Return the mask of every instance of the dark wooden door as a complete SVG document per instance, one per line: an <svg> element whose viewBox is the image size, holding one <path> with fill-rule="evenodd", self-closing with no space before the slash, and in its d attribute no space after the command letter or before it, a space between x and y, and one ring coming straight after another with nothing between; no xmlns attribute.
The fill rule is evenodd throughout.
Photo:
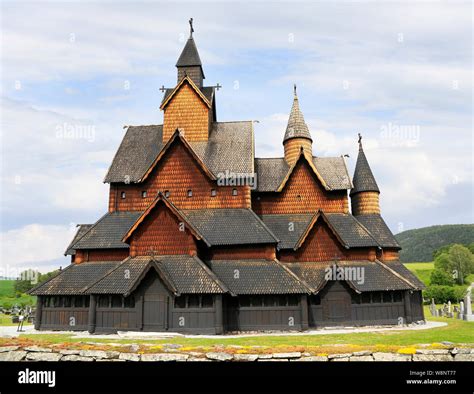
<svg viewBox="0 0 474 394"><path fill-rule="evenodd" d="M149 331L162 331L166 329L167 317L167 296L158 294L146 294L144 298L144 309L143 313L144 325L144 330Z"/></svg>
<svg viewBox="0 0 474 394"><path fill-rule="evenodd" d="M143 331L165 331L168 327L168 311L170 295L155 271L151 271L147 275L143 282L140 290L143 295Z"/></svg>
<svg viewBox="0 0 474 394"><path fill-rule="evenodd" d="M350 294L344 286L339 282L332 282L324 293L325 293L322 297L323 319L332 323L340 323L349 322L351 319L351 298Z"/></svg>

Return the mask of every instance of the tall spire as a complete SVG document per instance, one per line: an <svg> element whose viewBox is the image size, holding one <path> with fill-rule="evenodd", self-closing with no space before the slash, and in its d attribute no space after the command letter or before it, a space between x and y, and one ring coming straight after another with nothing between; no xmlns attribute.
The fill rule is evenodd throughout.
<svg viewBox="0 0 474 394"><path fill-rule="evenodd" d="M379 189L364 152L362 144L362 137L359 132L358 137L359 151L357 160L353 179L353 183L354 187L351 191L351 196L359 192L375 192L380 193Z"/></svg>
<svg viewBox="0 0 474 394"><path fill-rule="evenodd" d="M194 30L193 23L193 18L190 18L189 22L190 28L190 35L177 61L176 66L178 69L178 82L186 75L190 77L199 87L202 87L202 82L205 77L203 72L201 60L193 37Z"/></svg>
<svg viewBox="0 0 474 394"><path fill-rule="evenodd" d="M283 142L284 142L292 138L306 138L312 141L312 139L308 127L305 122L304 117L299 107L299 102L296 89L296 83L294 86L294 96L293 103L290 114L284 138Z"/></svg>

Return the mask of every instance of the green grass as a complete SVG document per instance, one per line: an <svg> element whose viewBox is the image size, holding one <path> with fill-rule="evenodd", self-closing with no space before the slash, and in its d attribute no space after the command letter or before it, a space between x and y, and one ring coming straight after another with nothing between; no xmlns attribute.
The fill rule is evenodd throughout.
<svg viewBox="0 0 474 394"><path fill-rule="evenodd" d="M14 280L0 280L0 298L3 297L14 297Z"/></svg>
<svg viewBox="0 0 474 394"><path fill-rule="evenodd" d="M437 344L444 341L448 341L457 344L474 344L474 322L466 322L455 319L441 318L432 318L429 314L427 307L425 307L425 315L428 320L446 322L448 326L424 330L419 330L367 333L312 335L288 336L262 336L231 338L222 337L208 338L185 338L181 337L156 340L149 339L141 340L127 339L73 338L71 334L21 334L20 339L39 340L57 344L65 342L76 343L83 342L114 343L128 344L132 343L160 345L166 343L180 344L184 346L195 347L236 346L291 347L301 347L305 348L341 345L360 347L405 347L420 344Z"/></svg>
<svg viewBox="0 0 474 394"><path fill-rule="evenodd" d="M434 263L432 262L415 262L411 263L405 263L405 266L417 276L426 286L430 286L430 275L434 268Z"/></svg>

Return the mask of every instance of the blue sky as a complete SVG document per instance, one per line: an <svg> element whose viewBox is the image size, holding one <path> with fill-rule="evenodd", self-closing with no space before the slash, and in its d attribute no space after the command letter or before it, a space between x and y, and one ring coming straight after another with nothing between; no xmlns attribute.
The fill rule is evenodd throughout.
<svg viewBox="0 0 474 394"><path fill-rule="evenodd" d="M76 223L93 223L107 210L107 186L101 182L124 133L123 125L156 124L162 123L160 86L172 87L176 82L175 64L189 33L188 18L194 17L195 37L209 85L224 85L217 95L218 121L256 119L256 156L282 156L281 143L292 102L292 84L297 83L301 107L313 137L314 155L323 156L350 154L348 162L352 174L357 152L357 133L362 132L365 151L381 190L381 210L393 232L436 224L473 223L472 40L472 6L470 2L387 2L257 2L243 1L191 3L179 2L43 2L5 1L1 3L1 265L3 273L31 267L45 271L69 262L61 255L74 233Z"/></svg>

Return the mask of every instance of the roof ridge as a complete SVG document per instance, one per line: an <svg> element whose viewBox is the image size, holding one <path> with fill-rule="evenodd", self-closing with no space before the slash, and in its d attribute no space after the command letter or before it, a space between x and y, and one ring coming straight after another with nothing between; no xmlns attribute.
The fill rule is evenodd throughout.
<svg viewBox="0 0 474 394"><path fill-rule="evenodd" d="M71 245L70 248L75 249L74 246L82 240L85 236L86 235L103 219L111 213L112 212L107 212L95 222L79 239L78 238L74 244L75 245Z"/></svg>
<svg viewBox="0 0 474 394"><path fill-rule="evenodd" d="M59 269L57 273L49 278L45 281L38 284L29 290L28 289L27 294L31 294L31 292L39 290L42 287L53 279L57 277L62 273L69 269L77 263L71 263L63 269Z"/></svg>
<svg viewBox="0 0 474 394"><path fill-rule="evenodd" d="M244 208L247 210L251 212L255 218L257 218L261 225L263 225L264 229L274 238L277 244L281 241L276 237L276 236L268 227L258 215L250 208Z"/></svg>
<svg viewBox="0 0 474 394"><path fill-rule="evenodd" d="M211 277L221 288L224 292L228 292L232 295L235 295L218 277L197 255L192 255L194 256L191 256L194 260L198 262L198 263Z"/></svg>
<svg viewBox="0 0 474 394"><path fill-rule="evenodd" d="M287 267L277 259L276 258L272 261L274 261L285 270L288 274L296 279L299 283L303 284L306 288L310 290L310 291L308 294L314 293L316 291L303 279L302 279L299 277Z"/></svg>
<svg viewBox="0 0 474 394"><path fill-rule="evenodd" d="M120 267L123 263L131 258L131 256L128 256L123 260L115 267L114 267L108 271L100 278L93 282L89 285L86 285L81 292L83 293L85 292L96 284L102 280L110 274Z"/></svg>
<svg viewBox="0 0 474 394"><path fill-rule="evenodd" d="M375 259L376 264L377 263L397 277L405 282L415 289L417 289L417 287L402 275L397 272L382 262L377 259Z"/></svg>

